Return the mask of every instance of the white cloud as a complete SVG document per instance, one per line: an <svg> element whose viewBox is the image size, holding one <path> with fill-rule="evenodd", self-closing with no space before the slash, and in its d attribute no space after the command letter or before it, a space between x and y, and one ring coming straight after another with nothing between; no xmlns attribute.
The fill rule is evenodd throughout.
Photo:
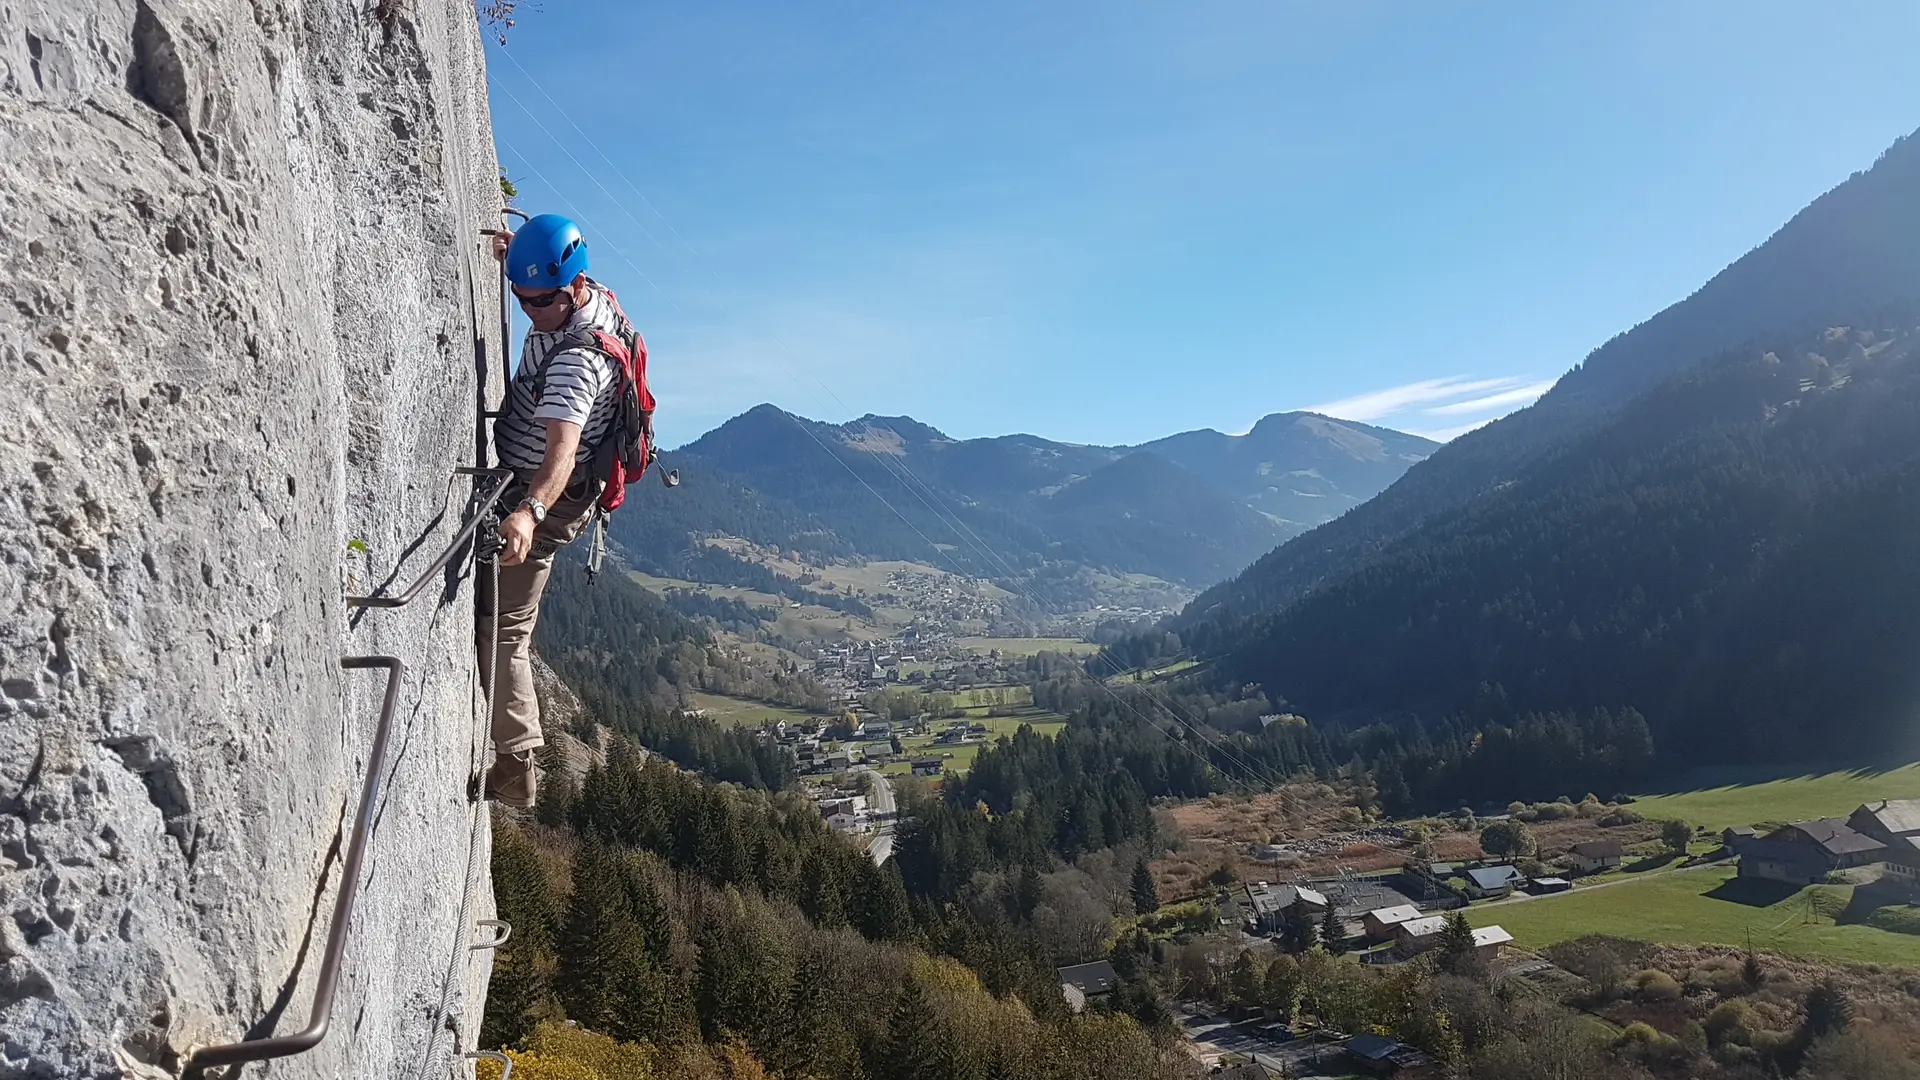
<svg viewBox="0 0 1920 1080"><path fill-rule="evenodd" d="M1521 388L1528 383L1525 377L1474 379L1463 376L1450 376L1418 381L1307 407L1307 411L1358 422L1367 422L1405 412L1412 408L1488 392L1507 393Z"/></svg>
<svg viewBox="0 0 1920 1080"><path fill-rule="evenodd" d="M1469 423L1445 428L1429 430L1407 430L1406 433L1422 437L1436 442L1445 443L1486 425L1499 417L1486 417Z"/></svg>
<svg viewBox="0 0 1920 1080"><path fill-rule="evenodd" d="M1508 409L1529 404L1546 392L1554 385L1554 380L1544 380L1490 395L1431 407L1424 411L1437 416L1456 416L1504 412Z"/></svg>

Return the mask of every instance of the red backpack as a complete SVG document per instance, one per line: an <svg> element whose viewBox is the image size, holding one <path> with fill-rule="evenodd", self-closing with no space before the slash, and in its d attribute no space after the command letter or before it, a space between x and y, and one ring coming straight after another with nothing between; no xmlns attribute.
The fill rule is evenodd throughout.
<svg viewBox="0 0 1920 1080"><path fill-rule="evenodd" d="M655 452L644 426L644 416L651 413L656 405L646 381L647 350L643 339L627 318L611 290L589 280L613 307L617 322L616 334L584 329L575 330L549 350L547 357L572 349L585 349L597 352L613 360L618 382L614 415L599 444L593 448L593 471L606 483L598 502L601 515L619 508L624 501L626 486L640 480L651 463ZM536 400L544 389L545 371L541 371L536 383Z"/></svg>

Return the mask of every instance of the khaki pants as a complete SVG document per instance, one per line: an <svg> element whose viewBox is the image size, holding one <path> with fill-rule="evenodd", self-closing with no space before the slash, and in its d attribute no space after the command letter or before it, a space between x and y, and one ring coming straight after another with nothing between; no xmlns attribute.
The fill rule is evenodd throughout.
<svg viewBox="0 0 1920 1080"><path fill-rule="evenodd" d="M519 565L499 567L497 598L483 578L479 616L476 622L476 647L483 681L492 669L498 672L492 705L492 735L496 754L514 754L544 746L539 707L532 679L530 648L542 598L558 548L572 541L590 523L600 484L591 481L572 484L536 529L529 556ZM522 474L498 504L511 509L522 501L531 472ZM489 646L493 605L498 604L499 638Z"/></svg>

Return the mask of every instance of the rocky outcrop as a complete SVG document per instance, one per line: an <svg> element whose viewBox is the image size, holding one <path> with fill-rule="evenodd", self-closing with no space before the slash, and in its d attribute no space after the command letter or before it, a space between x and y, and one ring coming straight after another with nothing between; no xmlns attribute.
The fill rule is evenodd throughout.
<svg viewBox="0 0 1920 1080"><path fill-rule="evenodd" d="M499 294L475 241L500 205L478 32L466 0L13 0L0 6L0 567L0 1078L173 1075L194 1047L299 1028L305 1021L380 701L381 673L341 671L342 655L391 653L409 665L329 1038L309 1054L245 1068L247 1077L449 1076L476 1031L486 961L460 917L488 915L484 831L466 789L483 751L472 665L472 588L456 574L409 608L349 617L342 588L407 580L453 536L468 488L449 474L476 454L477 351Z"/></svg>

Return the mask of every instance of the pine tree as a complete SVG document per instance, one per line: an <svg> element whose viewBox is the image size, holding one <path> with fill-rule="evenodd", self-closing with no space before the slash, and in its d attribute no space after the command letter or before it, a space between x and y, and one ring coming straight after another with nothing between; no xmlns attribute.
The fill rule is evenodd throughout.
<svg viewBox="0 0 1920 1080"><path fill-rule="evenodd" d="M1323 913L1320 930L1322 946L1331 954L1338 955L1346 951L1348 940L1344 925L1338 915L1335 907L1330 903Z"/></svg>
<svg viewBox="0 0 1920 1080"><path fill-rule="evenodd" d="M531 842L517 828L495 821L491 872L499 918L514 928L508 944L495 951L480 1045L492 1047L518 1043L538 1021L556 1013L551 978L555 962L553 948L556 925L560 917L560 902Z"/></svg>
<svg viewBox="0 0 1920 1080"><path fill-rule="evenodd" d="M880 1044L880 1055L871 1070L876 1080L924 1080L945 1075L948 1071L939 1026L931 1005L917 980L908 972L890 1015L886 1037Z"/></svg>
<svg viewBox="0 0 1920 1080"><path fill-rule="evenodd" d="M775 1050L768 1056L782 1076L796 1077L844 1075L853 1054L852 1038L836 1005L836 995L830 979L830 958L823 955L801 957L789 981L785 1013L789 1023L777 1034Z"/></svg>
<svg viewBox="0 0 1920 1080"><path fill-rule="evenodd" d="M631 1038L621 998L624 986L636 977L644 977L650 971L646 935L634 921L617 856L589 837L578 847L572 869L572 888L559 941L560 968L556 987L570 1019L618 1038Z"/></svg>
<svg viewBox="0 0 1920 1080"><path fill-rule="evenodd" d="M1804 1001L1806 1031L1812 1040L1846 1028L1852 1020L1853 1012L1851 1003L1831 981L1823 981L1809 990Z"/></svg>
<svg viewBox="0 0 1920 1080"><path fill-rule="evenodd" d="M1470 969L1476 959L1473 929L1462 911L1453 911L1446 916L1438 947L1438 964L1444 970L1457 973Z"/></svg>
<svg viewBox="0 0 1920 1080"><path fill-rule="evenodd" d="M1043 886L1038 872L1031 863L1022 866L1016 880L1013 896L1014 913L1017 919L1023 920L1029 919L1043 898Z"/></svg>
<svg viewBox="0 0 1920 1080"><path fill-rule="evenodd" d="M1156 911L1160 906L1154 879L1145 858L1141 857L1137 862L1133 872L1130 890L1136 914L1143 915Z"/></svg>
<svg viewBox="0 0 1920 1080"><path fill-rule="evenodd" d="M852 890L848 898L850 920L860 933L871 940L903 940L912 935L913 927L908 897L898 867L892 863L876 866L869 857L855 853Z"/></svg>
<svg viewBox="0 0 1920 1080"><path fill-rule="evenodd" d="M1316 943L1317 931L1306 910L1305 904L1297 900L1283 910L1281 934L1281 946L1288 953L1301 953L1311 948Z"/></svg>
<svg viewBox="0 0 1920 1080"><path fill-rule="evenodd" d="M565 826L570 819L576 796L573 780L558 743L546 743L537 752L543 774L537 791L536 818L542 825L556 828Z"/></svg>

